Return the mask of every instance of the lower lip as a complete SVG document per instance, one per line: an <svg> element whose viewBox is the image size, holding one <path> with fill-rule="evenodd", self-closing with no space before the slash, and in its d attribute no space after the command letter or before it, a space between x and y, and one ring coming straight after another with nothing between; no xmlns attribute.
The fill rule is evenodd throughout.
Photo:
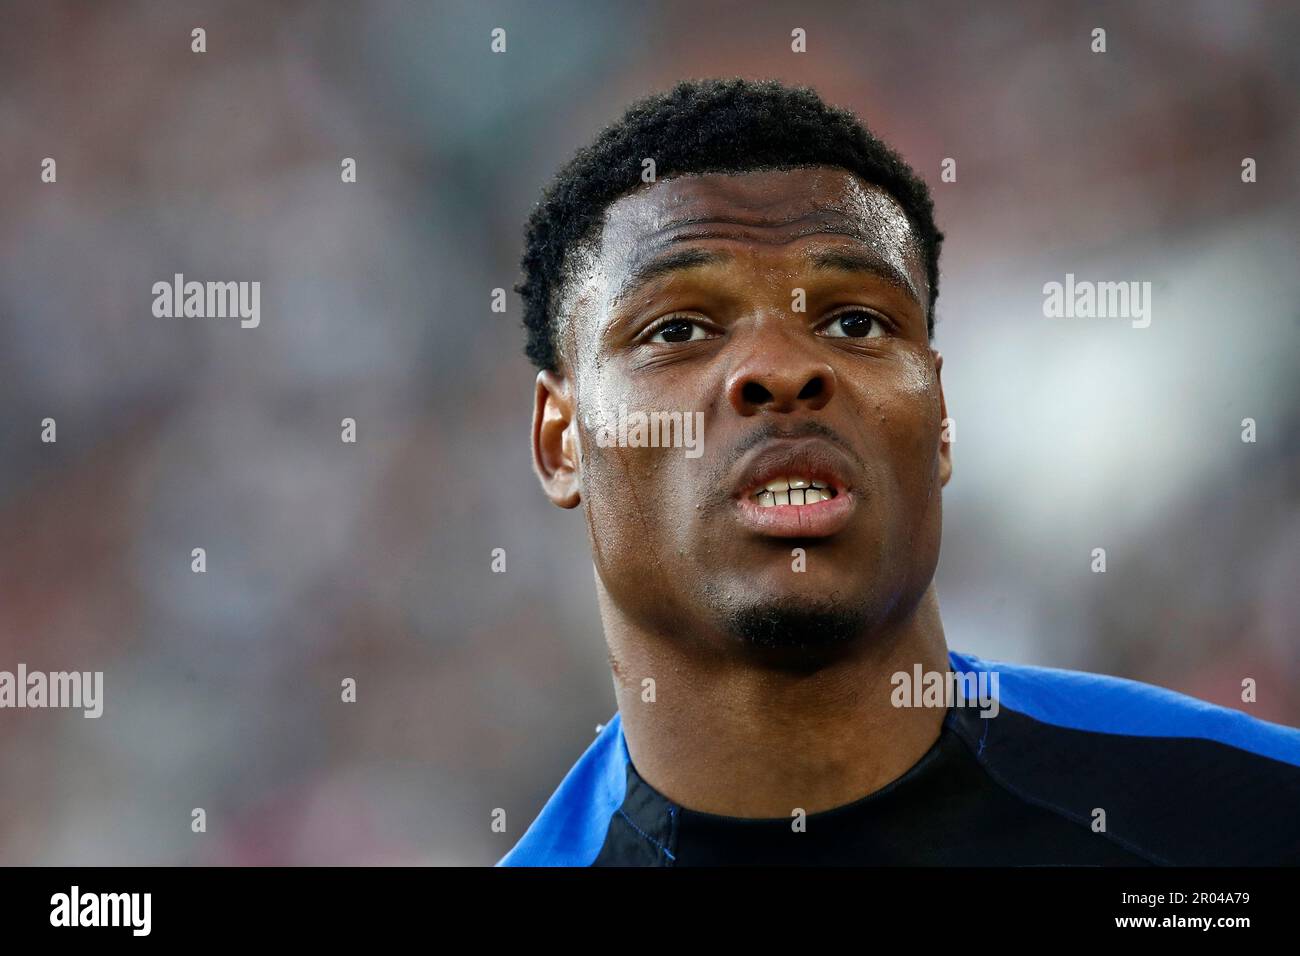
<svg viewBox="0 0 1300 956"><path fill-rule="evenodd" d="M741 522L757 533L772 537L803 538L828 537L842 530L847 524L856 506L856 499L848 492L840 492L836 497L811 505L780 505L764 507L750 497L736 501Z"/></svg>

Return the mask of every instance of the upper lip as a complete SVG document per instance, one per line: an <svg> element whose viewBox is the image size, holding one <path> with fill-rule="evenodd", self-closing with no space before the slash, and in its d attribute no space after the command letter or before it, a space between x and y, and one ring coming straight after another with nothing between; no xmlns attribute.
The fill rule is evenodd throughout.
<svg viewBox="0 0 1300 956"><path fill-rule="evenodd" d="M852 477L855 473L854 463L842 449L823 438L807 437L803 438L776 439L757 446L742 457L738 463L739 474L733 487L735 498L744 499L761 489L764 484L776 478L797 476L827 482L839 495L853 489Z"/></svg>

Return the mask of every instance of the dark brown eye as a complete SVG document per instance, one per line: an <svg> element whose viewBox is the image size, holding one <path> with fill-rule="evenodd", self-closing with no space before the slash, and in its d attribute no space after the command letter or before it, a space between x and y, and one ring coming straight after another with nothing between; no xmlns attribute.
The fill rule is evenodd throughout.
<svg viewBox="0 0 1300 956"><path fill-rule="evenodd" d="M679 343L706 338L705 330L698 323L684 319L677 319L664 323L649 341L656 342Z"/></svg>
<svg viewBox="0 0 1300 956"><path fill-rule="evenodd" d="M830 337L875 337L884 334L882 324L879 318L872 313L860 310L843 313L835 317L827 326L824 334Z"/></svg>

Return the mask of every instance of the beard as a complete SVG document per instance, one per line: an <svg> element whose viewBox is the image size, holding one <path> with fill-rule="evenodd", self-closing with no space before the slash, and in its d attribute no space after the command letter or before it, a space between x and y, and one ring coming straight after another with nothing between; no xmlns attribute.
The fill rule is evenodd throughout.
<svg viewBox="0 0 1300 956"><path fill-rule="evenodd" d="M756 604L732 605L723 612L722 621L726 630L744 646L769 661L798 668L819 666L849 649L869 624L871 614L867 608L830 600L813 601L784 598Z"/></svg>

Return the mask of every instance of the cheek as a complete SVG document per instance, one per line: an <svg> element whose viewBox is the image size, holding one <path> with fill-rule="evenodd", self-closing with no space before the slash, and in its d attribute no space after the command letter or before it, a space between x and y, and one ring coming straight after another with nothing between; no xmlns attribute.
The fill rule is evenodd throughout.
<svg viewBox="0 0 1300 956"><path fill-rule="evenodd" d="M644 563L657 557L650 545L669 542L682 532L682 524L692 511L693 478L685 472L682 448L647 446L653 429L644 422L649 413L678 410L678 404L658 402L657 397L632 387L625 376L595 372L580 391L577 412L582 453L581 476L591 536L607 547L619 547L621 560ZM636 418L642 416L642 431L638 436Z"/></svg>
<svg viewBox="0 0 1300 956"><path fill-rule="evenodd" d="M596 433L584 431L582 437L584 451L582 473L588 526L594 548L609 566L638 566L655 558L662 551L662 543L673 535L673 521L680 504L672 495L673 479L668 463L661 459L661 449L610 446L600 447Z"/></svg>
<svg viewBox="0 0 1300 956"><path fill-rule="evenodd" d="M937 379L929 362L921 354L907 353L901 359L901 368L878 405L891 451L890 459L895 462L903 493L910 496L933 483L938 471L941 422L941 408Z"/></svg>

